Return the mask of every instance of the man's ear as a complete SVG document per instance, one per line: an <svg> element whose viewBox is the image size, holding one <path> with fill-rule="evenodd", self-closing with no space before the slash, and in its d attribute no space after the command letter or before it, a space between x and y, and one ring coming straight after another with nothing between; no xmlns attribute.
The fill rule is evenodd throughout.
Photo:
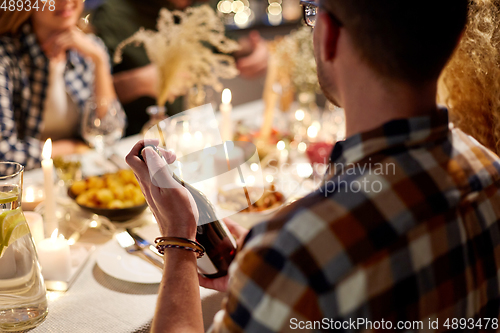
<svg viewBox="0 0 500 333"><path fill-rule="evenodd" d="M324 61L330 61L334 59L336 55L338 42L340 33L340 28L331 18L326 12L323 11L319 13L319 22L318 22L321 26L321 49L323 50L321 55ZM318 27L317 23L316 30Z"/></svg>

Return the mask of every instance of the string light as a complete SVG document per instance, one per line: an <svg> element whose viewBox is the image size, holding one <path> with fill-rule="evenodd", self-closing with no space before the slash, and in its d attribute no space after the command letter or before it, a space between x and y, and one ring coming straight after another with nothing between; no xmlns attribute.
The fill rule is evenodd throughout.
<svg viewBox="0 0 500 333"><path fill-rule="evenodd" d="M229 16L233 15L232 18L236 26L240 28L246 28L254 19L254 12L250 9L248 0L220 0L217 5L217 10L220 12ZM280 1L282 0L275 0Z"/></svg>

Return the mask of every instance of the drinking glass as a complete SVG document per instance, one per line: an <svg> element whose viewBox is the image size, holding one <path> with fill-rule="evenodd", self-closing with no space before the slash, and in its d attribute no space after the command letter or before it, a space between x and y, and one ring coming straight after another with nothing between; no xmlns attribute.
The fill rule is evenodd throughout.
<svg viewBox="0 0 500 333"><path fill-rule="evenodd" d="M0 162L0 302L0 332L7 332L23 331L39 325L45 318L48 312L46 296L46 291L32 237L21 207L24 166L14 162Z"/></svg>
<svg viewBox="0 0 500 333"><path fill-rule="evenodd" d="M117 100L114 100L108 104L98 106L94 101L87 103L84 112L81 131L84 140L101 155L107 158L106 149L115 144L123 135L126 124L126 116Z"/></svg>

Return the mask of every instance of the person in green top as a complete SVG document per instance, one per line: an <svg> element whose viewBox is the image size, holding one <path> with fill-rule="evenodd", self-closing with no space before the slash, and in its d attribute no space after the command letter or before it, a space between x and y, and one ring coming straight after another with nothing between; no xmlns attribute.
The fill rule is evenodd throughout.
<svg viewBox="0 0 500 333"><path fill-rule="evenodd" d="M194 4L192 0L106 0L103 4L93 11L90 16L90 21L95 32L104 42L112 56L120 43L141 28L156 30L156 24L160 9L165 8L170 10L177 9L181 10ZM156 69L151 65L148 57L143 47L128 46L124 50L122 63L113 64L113 78L116 92L127 115L129 123L125 135L127 136L139 133L149 118L145 111L148 106L156 105L157 83L157 76ZM245 55L237 60L237 66L243 76L252 77L265 71L267 62L267 47L264 40L254 31L244 43L246 49L238 52ZM182 99L179 98L171 104L167 103L167 113L171 115L182 111ZM217 1L211 1L210 5L216 6Z"/></svg>

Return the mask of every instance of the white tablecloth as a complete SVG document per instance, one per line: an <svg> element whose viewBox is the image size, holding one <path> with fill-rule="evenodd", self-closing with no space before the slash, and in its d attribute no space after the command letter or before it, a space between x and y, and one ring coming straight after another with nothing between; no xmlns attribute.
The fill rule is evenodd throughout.
<svg viewBox="0 0 500 333"><path fill-rule="evenodd" d="M49 314L45 322L30 332L37 333L55 332L90 333L106 333L149 332L149 326L154 314L155 305L157 298L158 284L139 284L122 281L107 275L96 265L96 258L100 246L110 239L98 234L98 231L93 230L83 236L82 241L97 244L97 249L92 255L77 279L68 291L63 293L55 292L48 292L49 306ZM214 315L220 308L223 297L222 293L200 288L203 310L205 329L210 326ZM234 120L249 119L259 124L262 113L263 107L262 100L236 107L232 115ZM86 175L95 174L101 174L103 171L97 167L95 161L101 158L94 152L88 152L81 160L83 169ZM115 147L115 151L122 159L141 137L133 136L121 140ZM33 180L40 181L41 170L36 170L25 173L25 178L27 186Z"/></svg>
<svg viewBox="0 0 500 333"><path fill-rule="evenodd" d="M101 235L84 234L82 241L97 243L97 248L70 289L64 293L58 292L48 292L49 308L49 315L39 327L29 332L38 333L52 332L57 333L106 333L149 332L149 327L153 316L157 298L158 284L139 284L122 281L107 275L95 264L100 245L108 240ZM215 314L220 308L223 294L208 289L200 288L205 328L209 327ZM234 119L244 119L249 113L255 121L255 114L261 113L263 106L262 101L257 101L235 108L233 115ZM102 159L92 150L81 159L83 169L86 175L99 174L103 172L96 164L96 160ZM116 154L123 158L140 138L140 136L133 136L121 140L114 148ZM26 186L33 182L39 182L42 176L41 170L33 170L25 174Z"/></svg>
<svg viewBox="0 0 500 333"><path fill-rule="evenodd" d="M149 332L149 326L153 317L159 284L139 284L122 281L106 275L95 263L95 253L78 278L68 291L64 293L56 292L48 292L49 306L49 314L45 321L38 327L30 332L36 333L57 332L64 333L68 332L77 333L102 333ZM199 288L201 293L205 328L209 327L215 314L220 308L223 294L210 290Z"/></svg>

